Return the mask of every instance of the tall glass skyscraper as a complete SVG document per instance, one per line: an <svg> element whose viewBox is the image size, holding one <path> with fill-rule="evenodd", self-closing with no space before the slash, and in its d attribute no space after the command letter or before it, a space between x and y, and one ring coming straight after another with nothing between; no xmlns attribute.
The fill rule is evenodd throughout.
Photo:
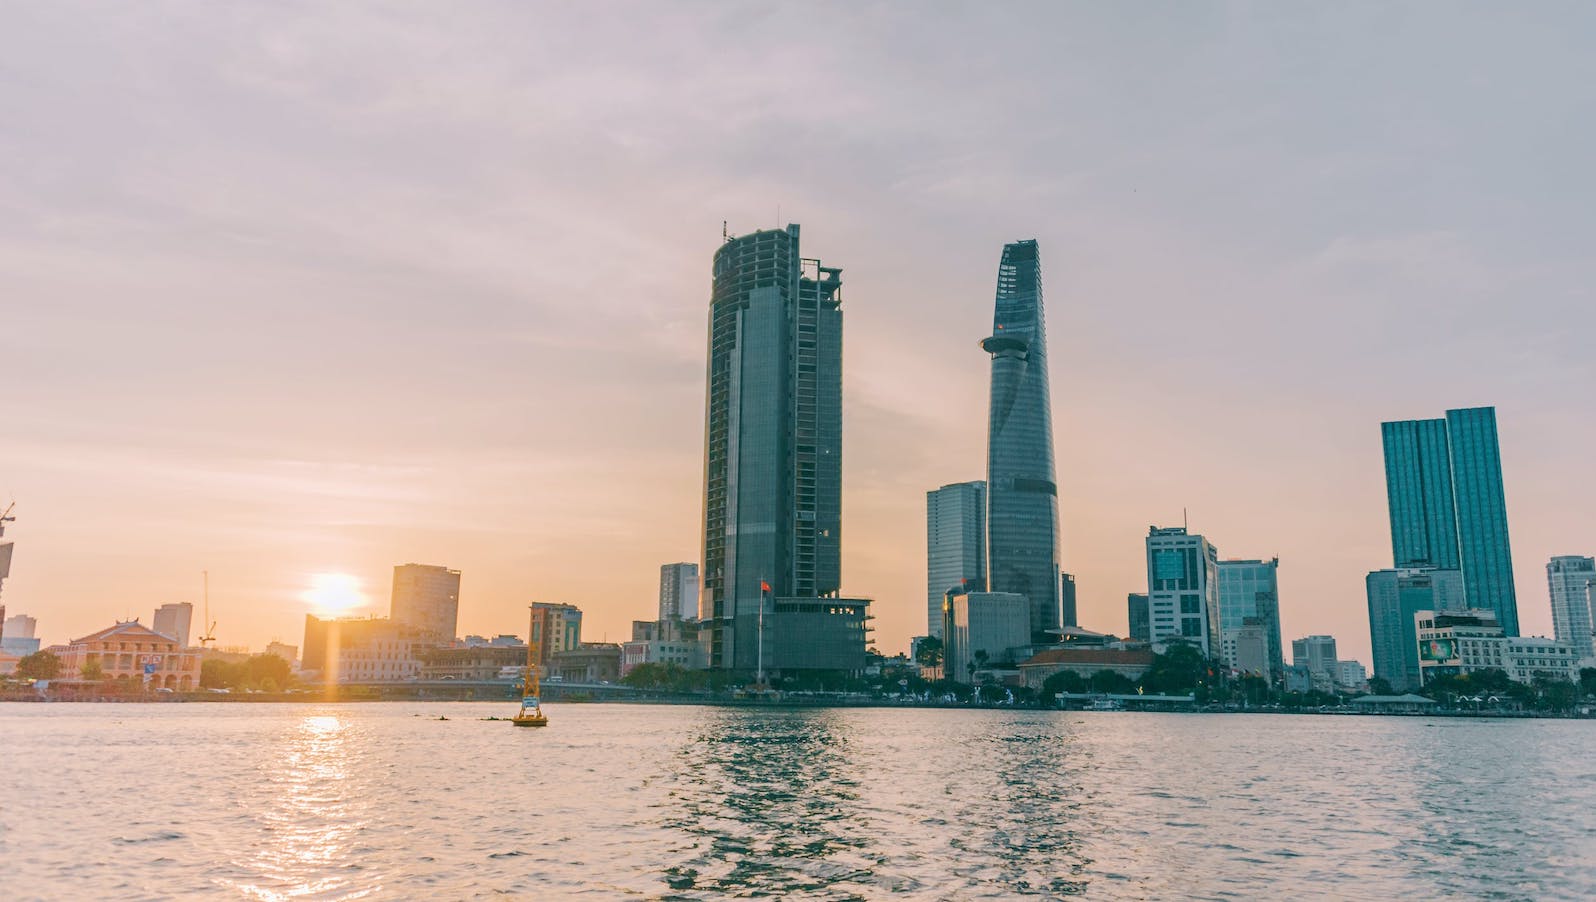
<svg viewBox="0 0 1596 902"><path fill-rule="evenodd" d="M798 224L728 239L714 255L707 381L704 531L701 611L710 633L710 663L715 667L752 671L756 666L759 615L764 598L836 596L840 582L841 421L841 271L800 256Z"/></svg>
<svg viewBox="0 0 1596 902"><path fill-rule="evenodd" d="M987 570L989 591L1024 594L1029 600L1032 642L1052 641L1047 631L1060 628L1058 516L1040 263L1036 241L1028 240L1005 245L1001 258L996 295L993 334L982 341L982 348L991 355L987 496Z"/></svg>
<svg viewBox="0 0 1596 902"><path fill-rule="evenodd" d="M1507 636L1520 635L1494 407L1447 410L1446 418L1382 423L1394 564L1398 568L1423 566L1462 570L1468 607L1492 610Z"/></svg>
<svg viewBox="0 0 1596 902"><path fill-rule="evenodd" d="M1279 616L1278 557L1267 560L1220 560L1217 566L1217 574L1222 658L1229 667L1238 668L1237 636L1245 627L1257 627L1263 630L1266 642L1270 681L1278 682L1284 678L1284 658Z"/></svg>
<svg viewBox="0 0 1596 902"><path fill-rule="evenodd" d="M986 586L985 563L985 482L973 481L946 485L927 493L927 635L943 638L944 624L943 601L949 589L961 587L967 592L982 592Z"/></svg>

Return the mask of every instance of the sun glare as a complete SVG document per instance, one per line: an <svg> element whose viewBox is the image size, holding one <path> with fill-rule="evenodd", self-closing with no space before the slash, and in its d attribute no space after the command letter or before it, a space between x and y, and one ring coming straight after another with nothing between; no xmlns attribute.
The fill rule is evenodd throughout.
<svg viewBox="0 0 1596 902"><path fill-rule="evenodd" d="M300 595L317 613L332 614L342 614L365 604L366 599L360 588L359 580L352 575L339 573L321 573L312 576L310 588Z"/></svg>

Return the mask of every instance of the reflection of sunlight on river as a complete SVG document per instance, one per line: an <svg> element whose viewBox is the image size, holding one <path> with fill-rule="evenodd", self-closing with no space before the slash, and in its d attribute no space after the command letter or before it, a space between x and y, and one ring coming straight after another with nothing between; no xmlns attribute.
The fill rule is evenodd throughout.
<svg viewBox="0 0 1596 902"><path fill-rule="evenodd" d="M324 899L354 899L380 891L381 886L351 885L351 848L371 803L362 787L350 785L361 756L351 739L352 727L337 715L308 715L286 733L277 753L261 764L264 804L258 807L262 841L247 866L256 878L237 887L249 896L260 899L283 900L306 897Z"/></svg>

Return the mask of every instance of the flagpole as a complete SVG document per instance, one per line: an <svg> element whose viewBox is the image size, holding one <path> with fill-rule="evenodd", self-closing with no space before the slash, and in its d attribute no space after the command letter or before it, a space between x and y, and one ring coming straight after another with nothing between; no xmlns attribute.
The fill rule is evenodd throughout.
<svg viewBox="0 0 1596 902"><path fill-rule="evenodd" d="M763 689L765 682L763 662L764 628L765 598L765 591L766 581L761 576L760 587L760 606L758 620L757 662L756 685Z"/></svg>

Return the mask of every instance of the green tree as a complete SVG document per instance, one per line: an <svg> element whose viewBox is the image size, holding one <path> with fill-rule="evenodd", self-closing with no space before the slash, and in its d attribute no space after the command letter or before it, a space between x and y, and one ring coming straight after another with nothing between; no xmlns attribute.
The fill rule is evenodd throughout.
<svg viewBox="0 0 1596 902"><path fill-rule="evenodd" d="M289 685L291 678L291 666L287 660L272 654L262 654L251 657L244 663L246 688L253 688L268 691L276 691Z"/></svg>
<svg viewBox="0 0 1596 902"><path fill-rule="evenodd" d="M1376 676L1368 679L1369 694L1380 696L1389 696L1397 694L1389 681L1384 678Z"/></svg>
<svg viewBox="0 0 1596 902"><path fill-rule="evenodd" d="M1124 675L1112 670L1102 669L1094 673L1088 681L1092 691L1107 694L1127 694L1135 691L1135 683Z"/></svg>
<svg viewBox="0 0 1596 902"><path fill-rule="evenodd" d="M93 682L102 681L105 677L105 673L102 665L98 657L89 657L80 669L79 673L80 679Z"/></svg>
<svg viewBox="0 0 1596 902"><path fill-rule="evenodd" d="M1596 668L1581 668L1579 682L1582 695L1587 696L1596 696Z"/></svg>
<svg viewBox="0 0 1596 902"><path fill-rule="evenodd" d="M60 661L54 654L41 650L28 655L21 658L16 666L15 673L17 677L24 679L47 680L56 678L60 671Z"/></svg>
<svg viewBox="0 0 1596 902"><path fill-rule="evenodd" d="M1044 702L1051 702L1058 693L1083 693L1087 691L1088 685L1086 680L1076 670L1066 669L1057 672L1047 677L1042 686L1041 693Z"/></svg>
<svg viewBox="0 0 1596 902"><path fill-rule="evenodd" d="M234 665L230 662L214 658L202 661L200 680L200 687L210 689L230 688L237 680Z"/></svg>
<svg viewBox="0 0 1596 902"><path fill-rule="evenodd" d="M944 645L941 639L933 636L923 637L916 647L915 661L923 667L934 668L940 666L943 662Z"/></svg>
<svg viewBox="0 0 1596 902"><path fill-rule="evenodd" d="M1180 643L1169 645L1164 654L1156 654L1148 670L1142 677L1141 684L1146 692L1154 694L1185 695L1193 693L1201 685L1210 679L1211 667L1199 648L1192 645Z"/></svg>

